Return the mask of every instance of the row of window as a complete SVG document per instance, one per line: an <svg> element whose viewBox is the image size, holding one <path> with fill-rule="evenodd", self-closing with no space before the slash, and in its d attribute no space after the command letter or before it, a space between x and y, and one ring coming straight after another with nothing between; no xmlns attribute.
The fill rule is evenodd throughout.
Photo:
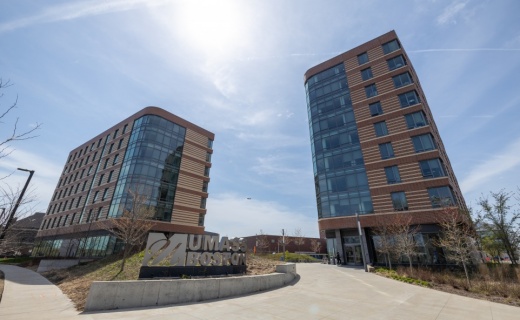
<svg viewBox="0 0 520 320"><path fill-rule="evenodd" d="M418 111L413 113L407 114L404 116L406 124L408 129L412 129L428 125L425 115L423 111ZM387 136L389 133L386 123L386 121L381 121L373 124L375 132L376 137Z"/></svg>
<svg viewBox="0 0 520 320"><path fill-rule="evenodd" d="M452 206L457 204L452 191L449 186L443 186L441 187L427 188L428 194L433 208L448 206ZM409 208L405 192L403 191L400 191L391 193L391 198L394 210L401 211L408 210Z"/></svg>
<svg viewBox="0 0 520 320"><path fill-rule="evenodd" d="M76 218L79 214L78 220L76 224L80 224L84 222L82 222L83 215L80 211L75 213L70 214L45 220L41 227L41 230L50 229L68 226L73 225ZM103 207L98 207L94 213L94 209L90 209L86 219L85 223L96 221L103 217ZM71 218L69 221L69 216Z"/></svg>
<svg viewBox="0 0 520 320"><path fill-rule="evenodd" d="M436 144L431 133L411 137L414 148L416 153L428 151L436 149ZM395 157L395 155L391 141L386 143L379 144L380 155L383 160Z"/></svg>
<svg viewBox="0 0 520 320"><path fill-rule="evenodd" d="M389 53L393 52L401 48L396 38L394 40L387 42L382 45L383 51L385 55ZM369 62L369 58L367 52L363 52L357 56L358 64L361 65L366 63Z"/></svg>
<svg viewBox="0 0 520 320"><path fill-rule="evenodd" d="M52 201L58 200L65 197L69 196L72 194L76 194L79 190L81 183L78 183L75 187L71 185L70 189L68 188L63 189L58 192L55 192L54 197L53 195ZM78 179L78 174L74 175L74 180L68 182L75 182L76 180L82 180L85 170L82 170L81 174ZM114 170L111 170L108 174L105 183L111 182L113 176ZM103 183L103 179L106 174L101 174L97 185L99 186ZM83 185L80 191L85 191L87 185L88 179L83 181ZM116 155L112 161L112 165L116 165L118 161L118 155ZM104 171L108 166L109 162L109 158L107 158L103 167ZM87 178L92 172L93 166L91 166L87 172ZM72 178L72 174L70 177ZM68 179L71 180L73 179Z"/></svg>
<svg viewBox="0 0 520 320"><path fill-rule="evenodd" d="M65 166L64 172L70 173L72 170L76 170L77 168L81 168L82 165L87 165L90 159L90 155L86 157L84 163L82 158L80 161L70 165L67 170ZM71 182L73 175L64 178L59 181L57 188L65 185ZM119 150L122 146L124 138L119 140L116 150ZM112 153L114 145L113 142L109 147L107 154ZM117 163L119 155L120 154L116 154L113 160L113 165ZM96 159L98 152L96 151L93 156L92 163L96 161ZM109 160L106 158L104 166L106 168L108 164ZM89 167L88 176L92 170L93 164ZM78 175L79 171L74 175L74 181L76 180ZM81 176L82 177L86 169L82 169Z"/></svg>
<svg viewBox="0 0 520 320"><path fill-rule="evenodd" d="M405 72L403 73L392 77L395 89L397 89L413 83L413 80L409 72ZM377 87L375 83L370 84L364 87L366 96L367 99L378 95Z"/></svg>
<svg viewBox="0 0 520 320"><path fill-rule="evenodd" d="M68 160L67 163L69 163L77 158L79 158L84 154L86 154L89 150L88 151L88 146L86 146L85 149L81 149L79 152L75 152L74 155L70 155ZM114 140L116 139L118 135L119 129L115 129L114 134L112 139ZM125 124L122 130L122 135L125 134L129 124ZM90 151L94 150L96 144L97 143L93 142L90 147ZM97 144L97 148L99 148L101 144L102 140L102 138L100 138Z"/></svg>
<svg viewBox="0 0 520 320"><path fill-rule="evenodd" d="M406 65L406 62L402 54L393 58L387 60L387 62L388 70L391 71ZM362 80L365 81L370 79L373 78L373 73L371 67L366 68L360 71Z"/></svg>
<svg viewBox="0 0 520 320"><path fill-rule="evenodd" d="M433 178L446 176L446 172L444 166L442 162L439 158L434 158L436 159L431 159L419 161L419 167L424 178ZM398 166L394 164L394 166L385 167L384 169L388 184L393 184L402 182L399 171Z"/></svg>

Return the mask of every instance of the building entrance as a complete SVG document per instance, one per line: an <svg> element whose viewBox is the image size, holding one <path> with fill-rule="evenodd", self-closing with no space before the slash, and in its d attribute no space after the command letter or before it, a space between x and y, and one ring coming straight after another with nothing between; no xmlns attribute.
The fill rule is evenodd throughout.
<svg viewBox="0 0 520 320"><path fill-rule="evenodd" d="M363 264L362 259L361 246L359 245L346 245L344 246L345 252L345 264L356 265Z"/></svg>

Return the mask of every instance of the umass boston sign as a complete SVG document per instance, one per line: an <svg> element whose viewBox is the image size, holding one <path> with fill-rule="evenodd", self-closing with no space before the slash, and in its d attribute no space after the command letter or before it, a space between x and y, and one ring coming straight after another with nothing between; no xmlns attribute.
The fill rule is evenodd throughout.
<svg viewBox="0 0 520 320"><path fill-rule="evenodd" d="M149 233L143 261L139 276L140 279L191 276L210 276L219 275L238 274L246 272L246 243L238 238L230 239L223 237L219 240L219 235L213 235L175 234L168 238L164 233Z"/></svg>

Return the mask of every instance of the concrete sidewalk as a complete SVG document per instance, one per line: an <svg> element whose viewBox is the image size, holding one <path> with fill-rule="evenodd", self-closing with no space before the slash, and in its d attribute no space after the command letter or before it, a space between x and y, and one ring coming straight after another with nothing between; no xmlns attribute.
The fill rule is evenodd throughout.
<svg viewBox="0 0 520 320"><path fill-rule="evenodd" d="M0 268L5 274L4 292L0 304L0 319L4 320L19 319L68 319L76 317L78 313L75 309L73 304L68 297L64 295L60 289L39 274L27 269L15 266L0 264Z"/></svg>
<svg viewBox="0 0 520 320"><path fill-rule="evenodd" d="M407 284L367 273L360 269L349 268L318 264L298 264L296 269L301 279L291 285L275 290L240 297L193 304L176 305L170 307L115 310L106 312L77 314L71 302L58 289L34 272L20 268L0 265L0 269L6 274L6 285L3 298L0 304L0 319L69 319L73 318L86 319L323 319L434 319L438 320L459 319L520 319L520 308L455 295Z"/></svg>

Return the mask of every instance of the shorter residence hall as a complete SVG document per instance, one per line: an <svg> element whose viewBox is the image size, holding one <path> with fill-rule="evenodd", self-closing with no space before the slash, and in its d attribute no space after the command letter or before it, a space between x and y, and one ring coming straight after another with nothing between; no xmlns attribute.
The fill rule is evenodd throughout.
<svg viewBox="0 0 520 320"><path fill-rule="evenodd" d="M214 134L161 108L147 107L76 147L69 153L50 203L37 235L33 256L62 257L102 257L119 251L123 244L104 228L105 220L121 217L124 209L130 207L132 199L128 192L129 188L142 190L148 199L148 204L155 208L153 232L203 234L205 230L204 226Z"/></svg>

